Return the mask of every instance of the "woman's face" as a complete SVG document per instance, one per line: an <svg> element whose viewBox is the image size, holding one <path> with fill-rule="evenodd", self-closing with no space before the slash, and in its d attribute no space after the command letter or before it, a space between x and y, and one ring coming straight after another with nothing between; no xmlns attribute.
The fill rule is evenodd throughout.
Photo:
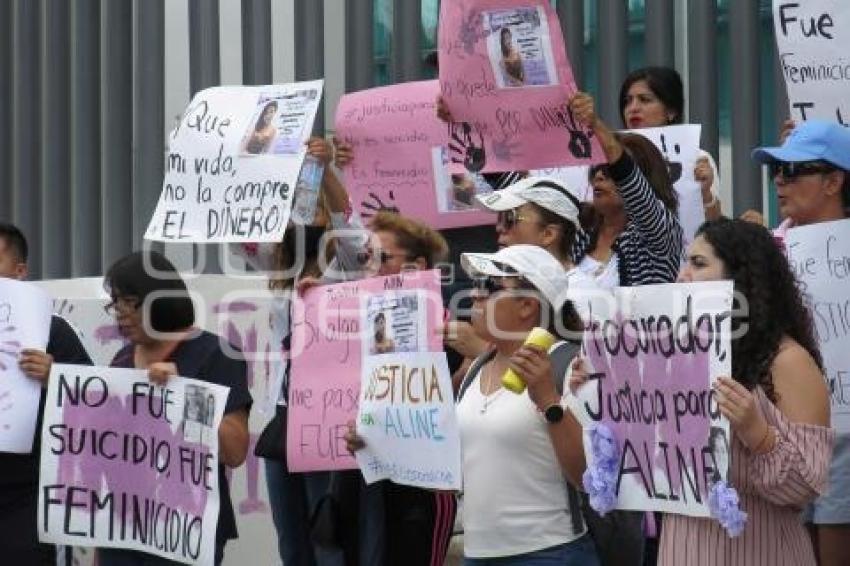
<svg viewBox="0 0 850 566"><path fill-rule="evenodd" d="M374 321L374 329L375 337L382 339L385 335L386 324L384 316L377 316Z"/></svg>
<svg viewBox="0 0 850 566"><path fill-rule="evenodd" d="M373 240L372 265L377 271L377 275L382 276L398 274L413 262L409 251L404 249L399 246L396 235L392 232L386 231L378 231L374 233L376 241Z"/></svg>
<svg viewBox="0 0 850 566"><path fill-rule="evenodd" d="M791 218L796 225L806 225L817 221L823 216L822 212L830 207L833 198L840 198L842 178L839 172L831 171L823 164L812 163L801 166L796 174L787 176L779 170L774 176L776 187L780 214L784 218Z"/></svg>
<svg viewBox="0 0 850 566"><path fill-rule="evenodd" d="M138 297L130 296L122 296L113 296L110 306L110 312L112 312L121 334L135 345L149 341L148 335L145 331L143 317L143 310L141 302Z"/></svg>
<svg viewBox="0 0 850 566"><path fill-rule="evenodd" d="M496 227L499 248L520 244L543 246L543 219L533 205L526 203L515 209L507 211L500 212L497 219Z"/></svg>
<svg viewBox="0 0 850 566"><path fill-rule="evenodd" d="M476 334L484 340L492 341L522 340L533 324L526 324L522 322L528 319L528 299L530 291L522 289L517 289L517 278L506 277L504 278L490 278L490 289L475 288L472 293L473 305L471 311L471 323Z"/></svg>
<svg viewBox="0 0 850 566"><path fill-rule="evenodd" d="M725 266L722 260L716 256L713 246L706 240L704 236L700 235L693 242L689 248L685 264L681 269L676 282L690 283L691 282L714 281L726 279Z"/></svg>
<svg viewBox="0 0 850 566"><path fill-rule="evenodd" d="M638 80L631 85L627 92L623 119L628 128L634 129L652 127L659 127L668 125L674 118L671 112L649 87L645 80Z"/></svg>
<svg viewBox="0 0 850 566"><path fill-rule="evenodd" d="M504 51L510 51L512 47L512 34L508 28L502 28L500 37L501 41L501 46Z"/></svg>
<svg viewBox="0 0 850 566"><path fill-rule="evenodd" d="M264 109L262 117L263 117L263 125L267 125L271 124L273 118L276 112L276 106L272 105L267 105Z"/></svg>
<svg viewBox="0 0 850 566"><path fill-rule="evenodd" d="M595 173L591 179L591 184L593 191L593 205L596 210L604 215L605 213L618 212L623 209L623 201L614 183L604 170L600 170Z"/></svg>

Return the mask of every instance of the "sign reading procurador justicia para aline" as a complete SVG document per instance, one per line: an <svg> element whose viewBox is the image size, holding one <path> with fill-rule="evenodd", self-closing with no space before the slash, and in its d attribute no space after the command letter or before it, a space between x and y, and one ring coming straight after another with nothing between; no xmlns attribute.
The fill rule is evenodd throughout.
<svg viewBox="0 0 850 566"><path fill-rule="evenodd" d="M306 154L305 144L311 133L316 112L322 95L323 80L290 84L249 87L217 87L203 90L195 96L170 137L162 193L145 235L145 239L169 242L253 242L280 241L289 219L297 180Z"/></svg>
<svg viewBox="0 0 850 566"><path fill-rule="evenodd" d="M163 387L148 382L147 371L53 364L47 390L39 480L38 528L40 541L58 544L131 549L190 564L213 565L219 508L219 458L218 433L229 388L192 379L173 378Z"/></svg>

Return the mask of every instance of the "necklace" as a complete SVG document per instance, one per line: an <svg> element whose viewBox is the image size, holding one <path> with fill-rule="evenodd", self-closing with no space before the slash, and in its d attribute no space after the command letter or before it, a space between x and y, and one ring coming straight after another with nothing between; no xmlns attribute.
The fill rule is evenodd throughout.
<svg viewBox="0 0 850 566"><path fill-rule="evenodd" d="M489 393L483 395L484 401L480 413L482 414L486 414L488 408L497 400L504 390L504 388L500 387L495 391L492 390L493 386L492 374L493 374L492 368L493 364L491 363L487 364L482 372L482 381L486 377L485 388Z"/></svg>

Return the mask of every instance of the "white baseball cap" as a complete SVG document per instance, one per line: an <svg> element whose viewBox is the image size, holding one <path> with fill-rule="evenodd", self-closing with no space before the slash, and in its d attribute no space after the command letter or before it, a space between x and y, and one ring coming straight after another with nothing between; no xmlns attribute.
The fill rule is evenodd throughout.
<svg viewBox="0 0 850 566"><path fill-rule="evenodd" d="M533 176L522 179L503 189L491 193L475 195L475 199L480 207L495 212L510 210L530 202L542 207L573 223L579 230L579 201L557 180L551 177Z"/></svg>
<svg viewBox="0 0 850 566"><path fill-rule="evenodd" d="M521 276L532 284L547 300L556 309L560 308L567 300L568 277L567 272L559 261L550 253L540 246L520 244L503 248L495 253L461 253L461 265L468 275L473 278L482 276L501 277L512 277Z"/></svg>

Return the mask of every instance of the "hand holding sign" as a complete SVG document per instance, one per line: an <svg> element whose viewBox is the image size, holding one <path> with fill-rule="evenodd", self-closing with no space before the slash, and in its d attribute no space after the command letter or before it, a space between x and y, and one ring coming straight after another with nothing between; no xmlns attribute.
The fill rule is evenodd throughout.
<svg viewBox="0 0 850 566"><path fill-rule="evenodd" d="M170 378L178 375L178 370L176 366L173 362L157 362L152 364L148 368L148 376L151 383L161 386L165 386Z"/></svg>
<svg viewBox="0 0 850 566"><path fill-rule="evenodd" d="M53 362L53 357L45 352L40 350L30 349L23 349L19 361L19 366L26 376L39 382L44 386L50 373L50 369Z"/></svg>
<svg viewBox="0 0 850 566"><path fill-rule="evenodd" d="M721 413L730 421L735 433L739 438L751 451L758 452L764 443L768 432L768 425L754 394L735 380L727 377L719 377L714 385L717 393L717 400Z"/></svg>

